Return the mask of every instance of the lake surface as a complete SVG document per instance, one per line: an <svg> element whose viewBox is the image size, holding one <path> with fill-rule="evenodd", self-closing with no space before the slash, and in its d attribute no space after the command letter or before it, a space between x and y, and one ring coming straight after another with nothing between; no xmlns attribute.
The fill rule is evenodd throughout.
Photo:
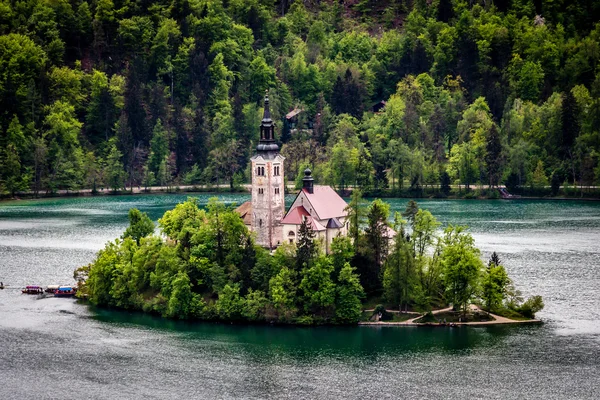
<svg viewBox="0 0 600 400"><path fill-rule="evenodd" d="M9 202L0 203L0 280L9 286L0 292L0 397L5 398L231 398L425 398L444 399L473 398L598 399L600 393L600 203L569 201L458 201L420 200L421 207L429 210L444 224L468 224L486 260L492 251L497 251L512 279L525 295L542 294L547 307L537 315L546 322L543 326L512 326L447 328L337 327L305 328L186 323L138 314L94 309L75 300L21 295L20 288L28 284L46 285L72 282L73 269L92 261L105 242L119 236L127 225L127 212L132 206L147 212L155 220L188 195L144 195ZM248 195L224 195L223 201L240 203L248 199ZM393 210L404 210L406 199L388 199ZM198 195L200 203L206 203L210 195Z"/></svg>

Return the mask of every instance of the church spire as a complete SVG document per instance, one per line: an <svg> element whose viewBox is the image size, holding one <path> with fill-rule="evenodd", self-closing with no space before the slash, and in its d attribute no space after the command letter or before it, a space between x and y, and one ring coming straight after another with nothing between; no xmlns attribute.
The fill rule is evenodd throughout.
<svg viewBox="0 0 600 400"><path fill-rule="evenodd" d="M274 130L274 124L271 117L269 106L268 90L265 91L264 106L264 112L260 127L260 139L257 148L257 152L277 152L279 149L278 145L275 143Z"/></svg>

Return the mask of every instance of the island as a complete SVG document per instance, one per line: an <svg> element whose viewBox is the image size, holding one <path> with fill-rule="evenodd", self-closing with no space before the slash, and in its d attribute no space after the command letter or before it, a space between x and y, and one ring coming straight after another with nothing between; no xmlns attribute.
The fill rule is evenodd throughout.
<svg viewBox="0 0 600 400"><path fill-rule="evenodd" d="M404 213L395 213L392 223L388 205L379 198L368 204L356 190L347 206L347 234L333 238L327 250L325 240L316 236L308 218L302 218L295 243L283 242L271 250L255 243L255 237L233 205L227 205L213 198L204 209L195 198L190 198L164 214L158 221L158 233L150 217L136 209L129 210L129 226L120 238L107 243L93 262L76 270L75 278L79 283L78 296L98 306L141 311L178 319L248 323L295 324L300 325L382 323L409 326L415 324L449 324L469 322L505 323L509 321L533 320L536 312L544 308L541 296L533 296L525 301L515 288L498 256L494 252L486 266L467 227L449 225L442 231L436 218L413 201L409 202Z"/></svg>

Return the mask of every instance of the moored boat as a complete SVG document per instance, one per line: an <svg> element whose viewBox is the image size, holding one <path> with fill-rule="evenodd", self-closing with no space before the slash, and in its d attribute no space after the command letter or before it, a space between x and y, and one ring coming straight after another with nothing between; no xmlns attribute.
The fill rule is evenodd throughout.
<svg viewBox="0 0 600 400"><path fill-rule="evenodd" d="M76 293L76 291L73 287L69 286L60 286L59 288L54 291L54 296L57 297L73 297Z"/></svg>
<svg viewBox="0 0 600 400"><path fill-rule="evenodd" d="M22 293L25 294L41 294L43 293L43 289L41 286L33 285L29 285L24 289L23 288Z"/></svg>
<svg viewBox="0 0 600 400"><path fill-rule="evenodd" d="M54 294L57 289L59 289L60 285L48 285L46 289L45 290L46 293L50 293Z"/></svg>

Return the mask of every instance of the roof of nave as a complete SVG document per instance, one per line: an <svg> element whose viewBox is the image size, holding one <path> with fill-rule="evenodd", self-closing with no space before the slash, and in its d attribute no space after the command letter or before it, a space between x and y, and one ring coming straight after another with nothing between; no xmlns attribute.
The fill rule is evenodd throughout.
<svg viewBox="0 0 600 400"><path fill-rule="evenodd" d="M314 185L313 193L309 193L306 189L302 189L302 191L308 200L320 220L333 218L344 217L348 214L345 210L348 204L329 186Z"/></svg>

